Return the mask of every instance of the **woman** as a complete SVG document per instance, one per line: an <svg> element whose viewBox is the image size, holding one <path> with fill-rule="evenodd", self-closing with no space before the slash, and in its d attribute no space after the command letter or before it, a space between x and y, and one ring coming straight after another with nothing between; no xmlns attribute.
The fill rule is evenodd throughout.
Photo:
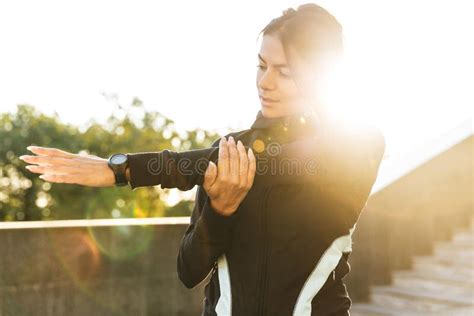
<svg viewBox="0 0 474 316"><path fill-rule="evenodd" d="M203 315L349 315L351 302L342 279L350 271L351 236L375 180L385 147L383 135L371 126L351 125L329 114L321 97L325 77L342 55L342 27L331 14L315 4L304 4L295 9L286 10L263 29L256 83L261 102L261 109L250 129L231 133L213 143L211 148L179 152L169 150L127 154L126 176L132 188L161 184L161 188L178 188L186 191L198 184L194 209L177 257L178 276L189 289L195 287L211 272L211 278L205 288ZM27 166L33 172L42 173L44 180L101 187L114 185L116 180L105 159L93 156L81 156L54 149L37 147L29 149L41 156L23 156L24 160L38 166Z"/></svg>

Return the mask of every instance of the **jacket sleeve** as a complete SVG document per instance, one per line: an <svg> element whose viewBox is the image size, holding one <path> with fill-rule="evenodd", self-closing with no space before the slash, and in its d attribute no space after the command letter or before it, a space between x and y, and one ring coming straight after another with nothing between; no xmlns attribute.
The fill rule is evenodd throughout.
<svg viewBox="0 0 474 316"><path fill-rule="evenodd" d="M240 213L236 212L229 216L221 215L214 210L210 204L210 199L206 193L202 186L198 186L194 207L189 225L182 239L177 258L177 267L178 275L183 284L188 288L193 288L201 282L209 273L220 255L224 253L231 243L232 229Z"/></svg>
<svg viewBox="0 0 474 316"><path fill-rule="evenodd" d="M318 206L318 221L325 225L316 224L315 228L321 236L331 242L338 237L347 235L354 226L367 202L378 174L379 169L385 150L385 141L381 132L377 129L369 128L338 140L334 139L325 151L322 164L323 169L313 178L309 177L305 180L311 190L309 190L308 203Z"/></svg>
<svg viewBox="0 0 474 316"><path fill-rule="evenodd" d="M283 158L297 158L303 161L307 159L314 159L316 163L315 173L307 172L299 176L277 174L261 175L260 179L269 182L269 187L275 190L284 190L300 180L303 190L299 197L309 209L305 224L321 241L329 246L340 237L347 236L356 223L367 202L375 182L385 149L385 141L381 132L374 128L368 128L357 132L353 131L327 138L329 141L325 144L318 140L307 140L282 146L280 154L275 156L278 163L283 163ZM283 203L277 199L272 203ZM345 243L338 242L337 245L341 246ZM347 241L350 239L345 238L341 240Z"/></svg>
<svg viewBox="0 0 474 316"><path fill-rule="evenodd" d="M254 183L259 183L263 185L269 185L307 183L314 185L326 185L328 181L336 181L342 179L362 180L362 178L368 181L372 178L375 179L385 148L385 141L382 133L377 128L370 126L360 126L356 128L335 128L327 137L311 137L279 145L273 144L273 149L270 145L257 155L257 169Z"/></svg>
<svg viewBox="0 0 474 316"><path fill-rule="evenodd" d="M178 152L166 149L158 152L148 152L128 153L129 166L130 172L130 185L133 190L138 187L159 185L163 188L177 188L183 191L190 190L196 185L202 185L204 180L204 174L210 160L217 163L218 151L218 147L215 147L217 142L216 140L212 146L208 148L191 150L182 152Z"/></svg>
<svg viewBox="0 0 474 316"><path fill-rule="evenodd" d="M359 130L347 132L337 131L331 137L319 138L307 138L292 142L265 148L260 152L255 152L257 167L254 184L268 185L289 184L308 182L325 184L324 179L330 179L336 177L349 177L356 176L350 172L359 172L360 176L368 177L370 175L361 169L371 167L378 168L385 146L384 138L378 129L372 128L364 128ZM160 184L162 188L177 188L184 191L191 189L196 185L202 185L204 180L204 174L210 160L218 164L218 138L210 148L199 149L180 152L165 150L157 152L128 153L132 189L139 187L156 185ZM248 151L248 143L246 147ZM370 167L367 163L371 163Z"/></svg>
<svg viewBox="0 0 474 316"><path fill-rule="evenodd" d="M341 169L333 168L335 176L334 185L327 190L323 187L318 189L324 194L327 194L330 198L330 203L335 204L336 208L342 208L346 210L347 216L341 219L344 228L351 228L355 225L362 210L365 206L367 202L378 174L381 162L383 158L385 150L385 140L381 132L377 129L374 129L363 136L360 142L353 144L347 147L352 150L354 154L347 152L342 157L346 155L348 159L345 164L341 163ZM330 189L336 187L338 190L329 191Z"/></svg>

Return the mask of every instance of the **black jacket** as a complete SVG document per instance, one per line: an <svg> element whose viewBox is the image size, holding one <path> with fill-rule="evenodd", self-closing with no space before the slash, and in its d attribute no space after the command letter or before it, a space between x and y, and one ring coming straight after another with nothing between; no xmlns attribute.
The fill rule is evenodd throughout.
<svg viewBox="0 0 474 316"><path fill-rule="evenodd" d="M240 316L265 315L348 315L351 302L342 279L351 269L347 261L352 249L351 236L359 216L366 202L376 178L385 147L384 137L376 127L350 124L339 120L328 120L324 127L310 112L277 118L265 118L260 111L250 129L228 134L254 150L257 160L257 169L253 186L235 213L229 217L218 214L210 205L210 200L202 186L205 170L210 159L217 163L219 138L209 148L180 152L168 150L129 154L131 181L131 188L160 184L162 188L178 188L186 191L199 184L189 227L185 232L177 258L178 275L187 288L193 288L211 272L212 276L206 287L202 315L236 315Z"/></svg>

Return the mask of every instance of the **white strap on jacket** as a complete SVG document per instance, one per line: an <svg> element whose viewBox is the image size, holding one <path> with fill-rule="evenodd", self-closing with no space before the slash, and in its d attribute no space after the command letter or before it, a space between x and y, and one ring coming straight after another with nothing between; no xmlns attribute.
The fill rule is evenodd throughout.
<svg viewBox="0 0 474 316"><path fill-rule="evenodd" d="M220 292L220 296L215 310L218 316L231 316L232 306L231 288L229 272L227 260L225 254L224 254L219 257L218 262L218 273Z"/></svg>

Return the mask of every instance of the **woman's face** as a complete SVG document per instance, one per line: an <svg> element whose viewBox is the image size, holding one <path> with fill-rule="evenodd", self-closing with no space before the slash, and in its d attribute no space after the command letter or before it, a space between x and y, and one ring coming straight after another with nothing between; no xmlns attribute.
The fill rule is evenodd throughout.
<svg viewBox="0 0 474 316"><path fill-rule="evenodd" d="M281 42L277 36L273 35L263 35L260 50L258 57L258 67L256 79L256 83L261 105L262 114L266 117L277 117L295 114L306 110L308 106L295 83L294 76L290 71L290 67Z"/></svg>

